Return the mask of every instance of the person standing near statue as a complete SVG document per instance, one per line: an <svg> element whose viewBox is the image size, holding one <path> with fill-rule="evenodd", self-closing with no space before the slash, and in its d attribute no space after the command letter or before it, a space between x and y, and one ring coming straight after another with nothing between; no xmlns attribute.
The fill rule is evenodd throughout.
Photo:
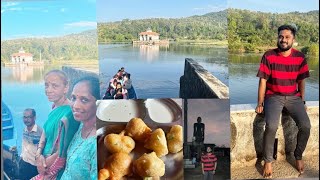
<svg viewBox="0 0 320 180"><path fill-rule="evenodd" d="M202 145L203 147L204 139L205 125L202 121L201 117L198 117L197 119L197 123L194 123L194 130L193 135L195 138L197 153L197 159L198 163L200 161L201 151Z"/></svg>
<svg viewBox="0 0 320 180"><path fill-rule="evenodd" d="M210 146L208 146L205 153L201 156L202 172L204 176L204 180L211 180L215 179L213 177L215 173L217 166L217 158L214 154L213 151Z"/></svg>

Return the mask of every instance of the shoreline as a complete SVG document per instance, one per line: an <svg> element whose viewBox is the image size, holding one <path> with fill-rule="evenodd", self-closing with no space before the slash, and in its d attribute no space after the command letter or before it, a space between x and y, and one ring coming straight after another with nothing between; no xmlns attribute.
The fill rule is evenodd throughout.
<svg viewBox="0 0 320 180"><path fill-rule="evenodd" d="M219 40L179 40L173 41L175 40L169 40L169 44L183 44L200 45L228 45L228 41L226 40L221 41ZM132 41L98 41L98 44L132 44Z"/></svg>

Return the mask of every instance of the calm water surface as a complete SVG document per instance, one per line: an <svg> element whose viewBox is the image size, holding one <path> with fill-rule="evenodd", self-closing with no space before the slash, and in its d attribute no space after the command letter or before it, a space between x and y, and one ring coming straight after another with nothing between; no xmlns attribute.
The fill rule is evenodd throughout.
<svg viewBox="0 0 320 180"><path fill-rule="evenodd" d="M231 104L240 104L257 103L257 95L259 79L260 78L256 77L260 63L262 55L254 54L246 54L242 55L238 54L229 54L229 79L230 101ZM310 72L310 77L306 79L306 101L319 101L319 57L312 57L307 59L308 64Z"/></svg>
<svg viewBox="0 0 320 180"><path fill-rule="evenodd" d="M205 68L224 83L228 86L228 71L227 48L212 47L172 44L168 47L160 46L149 46L145 45L139 46L134 46L126 44L121 45L117 44L109 45L99 45L99 52L100 74L101 72L103 82L108 82L111 78L121 67L125 67L125 70L131 74L131 78L138 97L142 99L151 98L175 98L179 97L179 81L181 76L183 75L185 58L192 58L201 64ZM106 88L104 85L102 92L105 92Z"/></svg>

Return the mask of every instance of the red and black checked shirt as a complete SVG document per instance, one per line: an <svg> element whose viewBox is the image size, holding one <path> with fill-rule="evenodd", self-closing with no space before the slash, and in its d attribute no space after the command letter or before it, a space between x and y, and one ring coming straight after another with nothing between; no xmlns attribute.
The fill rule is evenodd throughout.
<svg viewBox="0 0 320 180"><path fill-rule="evenodd" d="M203 164L204 169L202 170L207 171L211 171L215 170L216 166L215 168L215 162L217 161L217 157L213 154L212 153L208 153L201 156L201 161Z"/></svg>
<svg viewBox="0 0 320 180"><path fill-rule="evenodd" d="M274 94L288 96L294 95L295 96L301 96L300 92L298 91L297 82L306 78L310 76L308 66L303 53L302 53L297 50L292 48L290 55L286 57L282 56L282 55L278 49L269 50L263 55L257 77L263 78L267 80L266 89L266 98Z"/></svg>

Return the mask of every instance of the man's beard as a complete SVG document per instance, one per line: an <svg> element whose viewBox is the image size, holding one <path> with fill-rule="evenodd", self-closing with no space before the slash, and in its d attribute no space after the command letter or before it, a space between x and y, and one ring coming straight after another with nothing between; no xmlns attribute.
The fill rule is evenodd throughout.
<svg viewBox="0 0 320 180"><path fill-rule="evenodd" d="M288 44L286 48L283 48L281 44L283 43L279 42L277 44L278 49L282 52L287 51L291 48L292 48L292 43L291 45L287 43Z"/></svg>

